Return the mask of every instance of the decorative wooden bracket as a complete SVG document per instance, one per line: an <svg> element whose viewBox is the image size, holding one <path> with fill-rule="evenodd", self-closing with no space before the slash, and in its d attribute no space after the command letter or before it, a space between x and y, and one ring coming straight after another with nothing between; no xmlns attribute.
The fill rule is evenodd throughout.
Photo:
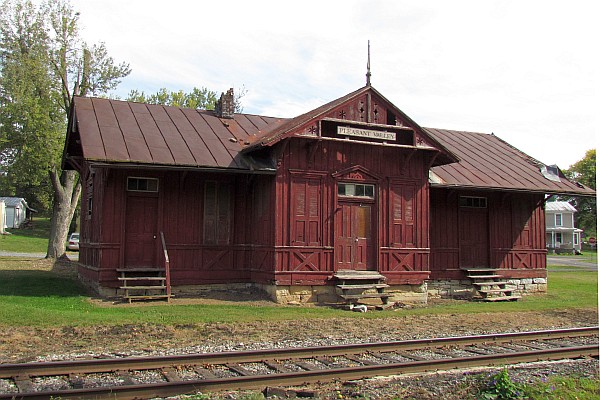
<svg viewBox="0 0 600 400"><path fill-rule="evenodd" d="M307 164L309 168L312 168L314 163L314 157L321 141L320 139L316 140L313 140L308 142L306 146L307 146Z"/></svg>

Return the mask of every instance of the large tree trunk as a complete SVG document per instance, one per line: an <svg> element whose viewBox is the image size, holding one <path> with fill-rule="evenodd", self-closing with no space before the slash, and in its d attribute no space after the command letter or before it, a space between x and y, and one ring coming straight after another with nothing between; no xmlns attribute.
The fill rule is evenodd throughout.
<svg viewBox="0 0 600 400"><path fill-rule="evenodd" d="M49 174L54 189L53 210L48 248L46 258L52 258L56 259L64 256L69 227L79 200L81 193L81 185L76 171L62 171L59 179L59 171L52 169Z"/></svg>

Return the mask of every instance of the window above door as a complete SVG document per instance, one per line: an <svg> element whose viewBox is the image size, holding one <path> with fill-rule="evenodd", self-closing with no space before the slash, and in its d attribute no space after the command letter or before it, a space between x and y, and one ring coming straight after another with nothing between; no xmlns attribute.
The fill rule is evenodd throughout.
<svg viewBox="0 0 600 400"><path fill-rule="evenodd" d="M374 199L375 195L375 185L369 184L347 183L338 183L338 196L350 198L359 198Z"/></svg>

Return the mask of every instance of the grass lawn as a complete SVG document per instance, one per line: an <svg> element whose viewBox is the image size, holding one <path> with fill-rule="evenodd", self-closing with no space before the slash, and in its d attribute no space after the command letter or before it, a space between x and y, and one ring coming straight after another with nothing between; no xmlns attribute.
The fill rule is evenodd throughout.
<svg viewBox="0 0 600 400"><path fill-rule="evenodd" d="M32 227L20 229L7 229L12 234L8 235L0 235L0 250L9 252L30 253L46 253L48 246L48 241L50 229L50 218L34 218Z"/></svg>
<svg viewBox="0 0 600 400"><path fill-rule="evenodd" d="M228 305L176 305L161 303L136 307L107 307L91 302L84 288L80 285L72 271L67 273L48 264L49 261L6 257L0 259L0 324L7 326L33 326L46 327L88 325L111 325L144 323L170 325L218 322L243 322L265 320L317 319L334 317L347 318L382 318L399 315L393 311L366 313L351 313L326 307L256 306L242 304ZM450 313L506 312L513 311L563 310L567 308L597 308L598 289L596 271L555 272L549 271L549 289L547 295L528 296L517 302L495 303L471 302L453 302L449 304L402 310L403 315L420 315Z"/></svg>

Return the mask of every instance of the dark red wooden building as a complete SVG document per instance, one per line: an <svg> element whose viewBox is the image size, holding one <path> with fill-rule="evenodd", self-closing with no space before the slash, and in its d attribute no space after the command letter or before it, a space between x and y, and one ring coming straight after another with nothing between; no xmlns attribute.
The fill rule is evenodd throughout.
<svg viewBox="0 0 600 400"><path fill-rule="evenodd" d="M545 195L559 193L590 195L594 193L512 147L494 135L423 128L369 85L302 115L290 119L233 113L232 91L222 96L216 111L196 110L95 98L74 98L64 156L64 168L79 170L84 187L82 205L79 277L105 296L118 295L145 270L164 269L166 254L169 261L169 281L175 293L191 293L210 288L260 288L279 301L336 301L336 289L345 271L371 271L394 300L425 301L428 294L465 295L482 288L473 277L478 269L490 270L518 292L545 290L546 281L544 207Z"/></svg>

